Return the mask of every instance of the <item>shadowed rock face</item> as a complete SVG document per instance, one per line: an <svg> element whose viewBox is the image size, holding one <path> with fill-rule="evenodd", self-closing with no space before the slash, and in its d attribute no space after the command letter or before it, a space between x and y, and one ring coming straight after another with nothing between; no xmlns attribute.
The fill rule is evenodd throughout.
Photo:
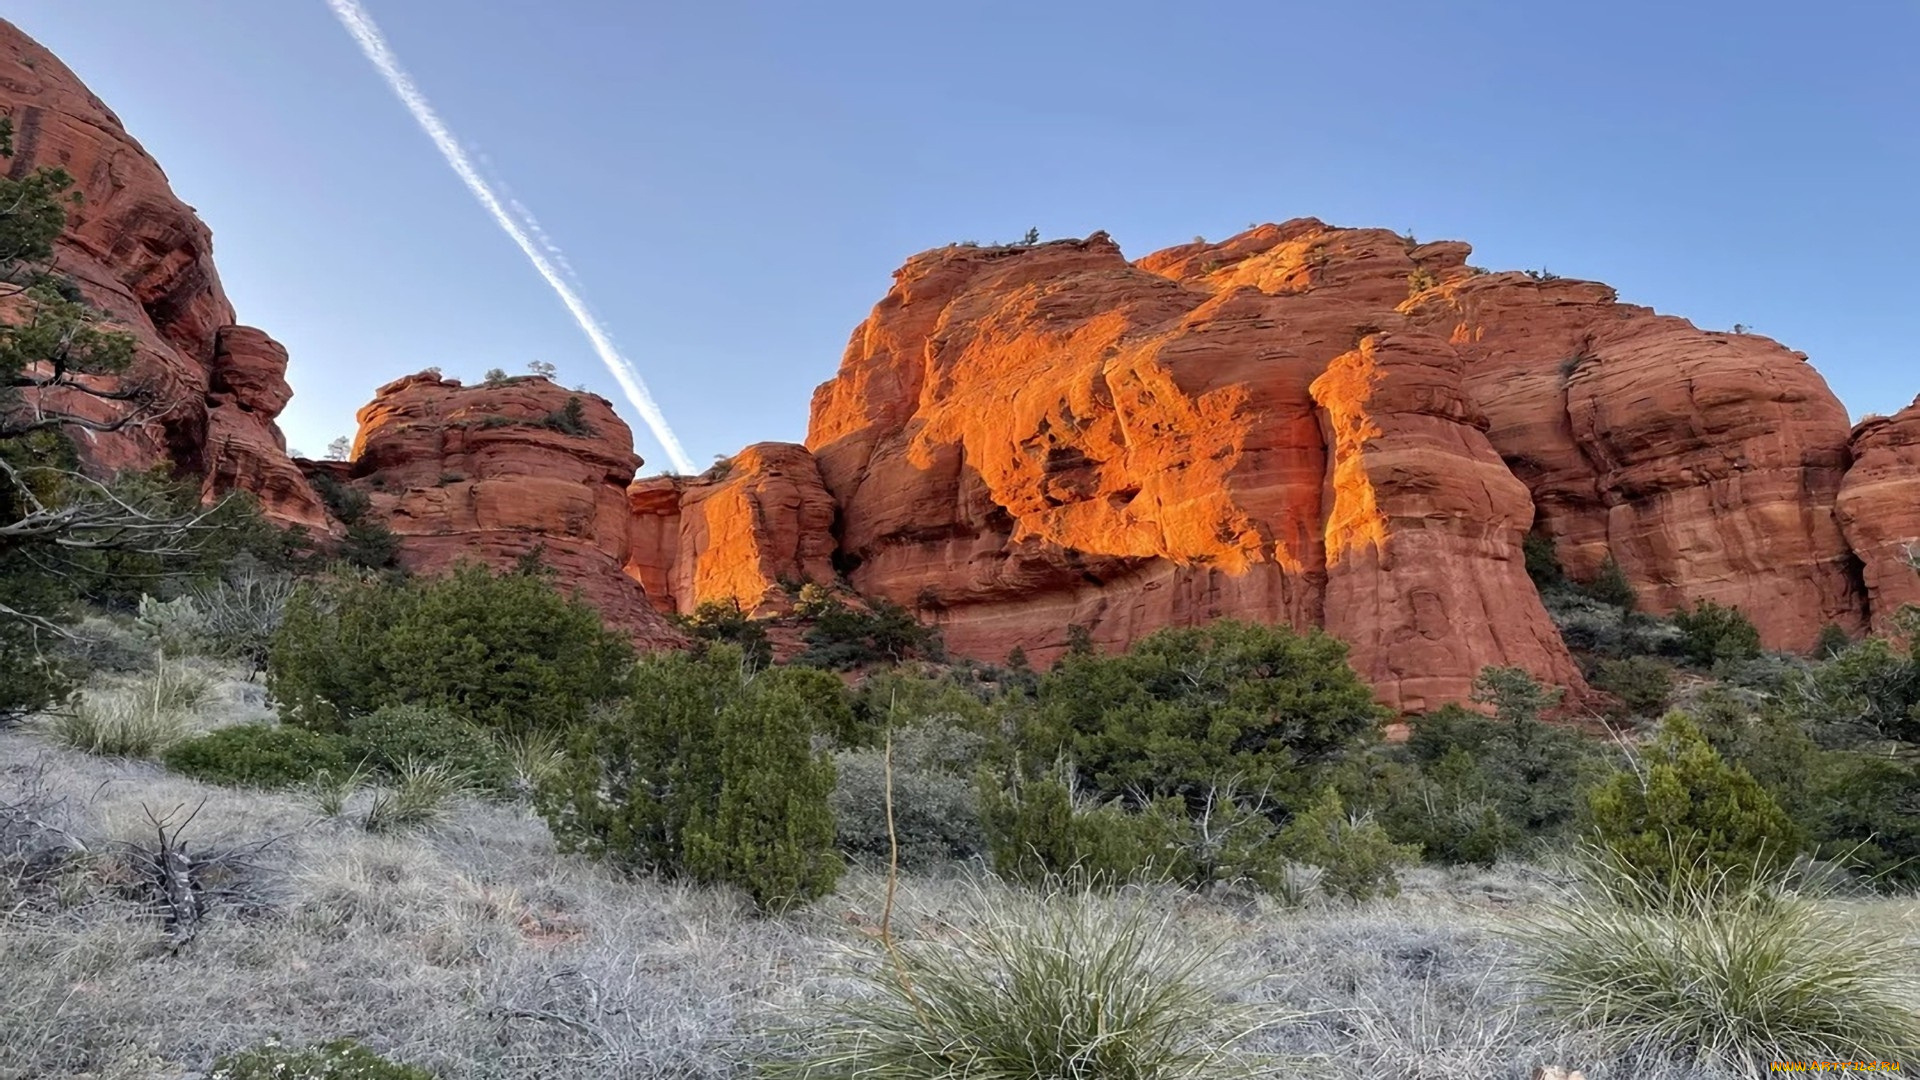
<svg viewBox="0 0 1920 1080"><path fill-rule="evenodd" d="M1850 445L1854 463L1845 476L1837 503L1840 525L1862 565L1876 631L1891 631L1891 617L1905 604L1920 604L1920 565L1914 558L1920 555L1920 398L1891 417L1867 418L1854 430Z"/></svg>
<svg viewBox="0 0 1920 1080"><path fill-rule="evenodd" d="M505 570L533 553L555 570L562 586L576 591L643 647L670 647L683 641L648 601L640 585L625 574L630 517L625 489L641 461L632 451L631 432L602 397L565 390L538 376L469 388L430 372L389 382L361 411L347 482L370 496L372 513L399 536L402 565L416 572L436 572L467 559Z"/></svg>
<svg viewBox="0 0 1920 1080"><path fill-rule="evenodd" d="M5 21L0 21L0 108L15 128L15 154L3 164L16 177L42 167L61 167L74 177L82 202L69 209L69 228L56 244L55 270L73 280L88 303L107 312L140 343L133 375L157 387L166 411L145 426L76 438L86 462L100 472L170 463L207 479L208 495L238 487L258 494L270 518L323 531L332 527L316 495L289 458L274 420L287 403L286 352L260 331L238 326L212 262L210 231L171 191L160 168L122 127L119 120L57 58ZM113 417L95 402L52 401L96 420Z"/></svg>

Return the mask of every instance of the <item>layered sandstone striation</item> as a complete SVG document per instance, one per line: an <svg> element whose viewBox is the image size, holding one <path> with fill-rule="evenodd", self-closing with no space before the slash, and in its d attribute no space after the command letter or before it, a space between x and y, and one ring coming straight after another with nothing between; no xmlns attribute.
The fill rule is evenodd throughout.
<svg viewBox="0 0 1920 1080"><path fill-rule="evenodd" d="M1869 417L1854 429L1850 445L1853 464L1846 474L1838 499L1839 523L1862 565L1864 584L1870 596L1876 631L1890 631L1892 617L1905 604L1920 604L1920 398L1891 417Z"/></svg>
<svg viewBox="0 0 1920 1080"><path fill-rule="evenodd" d="M625 491L641 461L633 451L630 430L602 397L567 390L535 375L472 387L427 371L386 384L363 409L345 481L368 496L372 513L398 536L403 566L429 574L468 560L505 570L534 555L555 571L562 586L576 591L645 647L678 645L680 637L650 604L641 586L627 575L631 513Z"/></svg>
<svg viewBox="0 0 1920 1080"><path fill-rule="evenodd" d="M1468 267L1470 248L1301 219L1127 260L1105 235L1028 247L949 247L911 259L851 342L838 375L816 393L808 442L840 513L839 556L857 589L936 613L955 652L995 658L1017 645L1038 659L1058 653L1074 623L1111 647L1161 627L1232 615L1327 627L1354 645L1354 661L1392 704L1414 709L1461 698L1482 665L1517 664L1563 684L1579 681L1523 570L1519 544L1530 529L1550 535L1578 577L1615 558L1652 611L1708 599L1746 609L1772 647L1804 649L1829 621L1857 630L1868 603L1834 509L1849 460L1847 415L1805 358L1757 335L1712 332L1619 301L1605 285Z"/></svg>
<svg viewBox="0 0 1920 1080"><path fill-rule="evenodd" d="M261 332L238 326L213 265L209 230L171 191L164 173L107 108L55 56L0 19L0 110L14 127L14 156L3 165L15 178L42 167L59 167L73 176L80 201L69 209L68 228L56 244L54 271L75 283L84 299L138 339L138 353L131 377L151 387L159 408L150 419L109 433L87 433L75 440L88 465L102 471L170 464L207 479L210 495L236 486L257 493L270 517L324 532L332 526L314 492L288 457L274 421L290 395L284 379L287 354ZM116 413L97 402L57 401L57 405L97 420L112 421Z"/></svg>

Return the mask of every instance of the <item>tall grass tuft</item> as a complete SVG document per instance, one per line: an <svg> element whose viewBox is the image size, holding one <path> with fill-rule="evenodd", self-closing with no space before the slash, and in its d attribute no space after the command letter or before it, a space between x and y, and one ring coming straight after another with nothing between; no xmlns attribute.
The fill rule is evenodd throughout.
<svg viewBox="0 0 1920 1080"><path fill-rule="evenodd" d="M860 992L824 1004L814 1023L796 1031L794 1055L769 1067L770 1075L811 1080L858 1077L862 1080L1162 1080L1232 1074L1237 1045L1258 1028L1245 1008L1229 1001L1233 985L1220 974L1218 950L1199 945L1140 892L1115 897L1079 892L990 896L980 889L971 910L927 937L897 943L888 937L853 977Z"/></svg>
<svg viewBox="0 0 1920 1080"><path fill-rule="evenodd" d="M394 833L429 827L440 823L449 817L457 799L471 790L471 782L465 775L442 765L408 760L398 771L393 783L376 791L362 822L364 829L371 833Z"/></svg>
<svg viewBox="0 0 1920 1080"><path fill-rule="evenodd" d="M1894 927L1870 924L1838 902L1787 892L1772 881L1744 888L1690 887L1649 892L1617 878L1585 898L1548 905L1514 932L1536 1006L1551 1026L1592 1037L1612 1052L1717 1066L1744 1075L1764 1074L1773 1061L1900 1059L1920 1056L1920 951Z"/></svg>
<svg viewBox="0 0 1920 1080"><path fill-rule="evenodd" d="M70 709L53 715L46 730L57 743L88 753L105 756L155 758L188 734L189 726L185 717L174 709L162 707L154 697L134 690L122 691L88 692Z"/></svg>
<svg viewBox="0 0 1920 1080"><path fill-rule="evenodd" d="M305 799L316 812L327 818L339 817L354 794L369 783L372 774L363 764L357 764L343 770L321 769L308 779L302 790Z"/></svg>

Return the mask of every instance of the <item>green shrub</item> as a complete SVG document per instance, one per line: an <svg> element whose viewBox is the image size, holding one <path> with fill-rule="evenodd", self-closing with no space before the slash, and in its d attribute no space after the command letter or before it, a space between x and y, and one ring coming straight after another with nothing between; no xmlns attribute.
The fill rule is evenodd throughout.
<svg viewBox="0 0 1920 1080"><path fill-rule="evenodd" d="M596 433L585 417L584 402L579 395L570 395L562 408L549 413L542 419L541 424L549 429L568 435L578 437L589 437Z"/></svg>
<svg viewBox="0 0 1920 1080"><path fill-rule="evenodd" d="M1814 660L1830 660L1844 651L1853 643L1851 637L1844 628L1834 623L1827 623L1820 631L1811 655Z"/></svg>
<svg viewBox="0 0 1920 1080"><path fill-rule="evenodd" d="M494 572L467 564L440 578L396 582L331 579L302 584L288 603L286 617L274 639L268 682L287 721L320 730L345 731L348 717L403 703L436 708L471 721L493 733L518 733L584 722L591 705L617 696L633 653L628 643L602 625L599 614L581 601L560 595L544 574Z"/></svg>
<svg viewBox="0 0 1920 1080"><path fill-rule="evenodd" d="M1347 665L1345 644L1317 630L1299 635L1288 628L1223 621L1202 628L1162 630L1146 637L1123 655L1069 654L1041 682L1037 714L1021 725L1019 748L1026 761L1071 760L1078 769L1078 786L1096 802L1122 797L1135 804L1171 795L1196 810L1220 778L1231 777L1284 805L1310 787L1314 776L1374 736L1382 716L1369 686Z"/></svg>
<svg viewBox="0 0 1920 1080"><path fill-rule="evenodd" d="M218 729L180 742L167 749L163 759L168 769L207 783L268 788L288 787L306 782L321 770L345 772L348 760L341 738L289 726L273 724L250 724Z"/></svg>
<svg viewBox="0 0 1920 1080"><path fill-rule="evenodd" d="M1685 655L1691 663L1704 668L1747 660L1760 656L1760 637L1753 623L1736 607L1725 607L1702 599L1694 607L1678 609L1671 618L1683 634Z"/></svg>
<svg viewBox="0 0 1920 1080"><path fill-rule="evenodd" d="M939 659L944 655L937 630L922 626L908 609L881 599L869 600L866 610L855 608L831 595L807 585L795 611L812 621L803 638L808 647L792 660L796 664L842 671L869 664L897 663L916 658Z"/></svg>
<svg viewBox="0 0 1920 1080"><path fill-rule="evenodd" d="M1643 657L1602 660L1589 681L1593 687L1617 697L1625 714L1633 716L1657 716L1665 712L1671 701L1674 689L1672 667L1656 659Z"/></svg>
<svg viewBox="0 0 1920 1080"><path fill-rule="evenodd" d="M827 720L811 674L778 668L754 673L733 646L714 645L699 655L649 656L636 667L629 702L622 710L604 710L583 725L568 744L565 762L539 794L540 807L560 845L642 869L741 887L762 909L777 910L830 892L842 868L833 846L833 761L811 745L814 735Z"/></svg>
<svg viewBox="0 0 1920 1080"><path fill-rule="evenodd" d="M1563 587L1566 582L1565 572L1558 558L1556 543L1552 536L1542 532L1529 532L1523 541L1522 550L1526 572L1538 591L1542 592Z"/></svg>
<svg viewBox="0 0 1920 1080"><path fill-rule="evenodd" d="M1729 1070L1729 1075L1763 1076L1774 1061L1911 1060L1920 1050L1920 1019L1911 1008L1920 995L1913 973L1920 957L1894 924L1873 925L1866 917L1814 900L1747 888L1732 892L1693 888L1645 894L1630 879L1606 883L1587 898L1552 906L1534 915L1518 935L1534 1007L1562 1033L1596 1038L1605 1051L1646 1054Z"/></svg>
<svg viewBox="0 0 1920 1080"><path fill-rule="evenodd" d="M1498 769L1489 769L1460 746L1450 746L1437 758L1399 773L1390 773L1379 786L1386 794L1380 822L1394 841L1419 847L1425 860L1443 864L1492 866L1501 856L1519 846L1527 835L1504 811L1495 793Z"/></svg>
<svg viewBox="0 0 1920 1080"><path fill-rule="evenodd" d="M1632 611L1637 604L1637 598L1631 584L1619 564L1610 555L1603 563L1594 579L1584 584L1582 588L1591 597L1601 602L1618 608L1623 611Z"/></svg>
<svg viewBox="0 0 1920 1080"><path fill-rule="evenodd" d="M1170 883L1200 890L1216 884L1246 886L1283 895L1287 888L1286 868L1275 830L1259 799L1245 798L1226 784L1209 790L1197 814L1178 798L1162 798L1142 806L1128 806L1118 799L1097 803L1075 789L1075 771L1063 764L1047 774L1020 780L1004 787L983 775L979 783L980 804L994 870L1000 877L1033 885L1055 885L1065 882L1109 888L1133 882Z"/></svg>
<svg viewBox="0 0 1920 1080"><path fill-rule="evenodd" d="M731 643L740 647L748 663L763 667L773 663L773 651L766 629L743 610L737 598L729 597L726 601L710 600L701 602L692 615L677 618L678 623L697 639Z"/></svg>
<svg viewBox="0 0 1920 1080"><path fill-rule="evenodd" d="M207 1080L435 1080L431 1073L413 1066L392 1062L353 1040L343 1039L321 1045L295 1049L271 1042L256 1048L224 1056L216 1060Z"/></svg>
<svg viewBox="0 0 1920 1080"><path fill-rule="evenodd" d="M414 705L391 705L348 720L348 745L352 757L389 774L397 774L410 762L439 765L466 778L475 788L496 792L507 792L513 784L513 766L502 748L489 733L444 710Z"/></svg>
<svg viewBox="0 0 1920 1080"><path fill-rule="evenodd" d="M1473 698L1496 708L1492 719L1452 704L1412 719L1405 754L1416 773L1375 787L1384 791L1381 823L1397 841L1419 843L1428 858L1441 862L1489 864L1525 842L1556 839L1571 830L1580 816L1580 787L1597 772L1595 753L1578 733L1543 723L1538 716L1561 696L1558 688L1544 688L1521 669L1487 668L1476 681Z"/></svg>
<svg viewBox="0 0 1920 1080"><path fill-rule="evenodd" d="M886 867L897 839L900 866L910 871L924 871L979 855L986 847L971 770L983 737L933 720L897 729L893 738L891 769L892 829L887 814L888 768L886 752L873 749L842 750L834 756L836 778L832 798L837 845L842 852L870 866Z"/></svg>
<svg viewBox="0 0 1920 1080"><path fill-rule="evenodd" d="M862 1077L871 1080L1032 1080L1045 1077L1126 1080L1182 1080L1255 1074L1234 1048L1260 1025L1229 997L1234 988L1222 974L1218 948L1191 939L1173 914L1141 896L1114 901L1097 895L1056 893L1038 897L1013 895L974 905L934 936L892 941L857 969L858 992L824 1001L793 1030L787 1055L768 1070L780 1078Z"/></svg>
<svg viewBox="0 0 1920 1080"><path fill-rule="evenodd" d="M1679 656L1682 636L1670 622L1642 613L1627 611L1596 599L1576 589L1549 590L1542 598L1545 608L1569 650L1576 653L1618 658L1638 656Z"/></svg>
<svg viewBox="0 0 1920 1080"><path fill-rule="evenodd" d="M1746 770L1726 764L1691 719L1677 711L1664 719L1659 737L1631 771L1622 772L1590 791L1588 802L1595 833L1601 845L1636 882L1636 887L1654 895L1724 888L1743 888L1787 862L1803 843L1800 832L1780 806Z"/></svg>
<svg viewBox="0 0 1920 1080"><path fill-rule="evenodd" d="M352 566L375 570L385 570L396 566L399 548L398 538L388 527L371 516L371 497L365 492L337 481L327 474L319 473L312 477L313 487L332 515L345 525L345 534L335 553L339 559Z"/></svg>
<svg viewBox="0 0 1920 1080"><path fill-rule="evenodd" d="M1418 862L1421 850L1411 845L1396 844L1379 823L1366 816L1350 817L1335 788L1323 788L1310 804L1290 820L1278 839L1278 847L1289 859L1322 869L1321 887L1326 891L1358 902L1399 893L1398 870Z"/></svg>
<svg viewBox="0 0 1920 1080"><path fill-rule="evenodd" d="M1825 663L1817 665L1794 686L1790 695L1796 710L1824 745L1855 748L1892 742L1909 746L1920 744L1920 656L1920 637L1916 637L1907 653L1883 639L1871 638L1853 645Z"/></svg>

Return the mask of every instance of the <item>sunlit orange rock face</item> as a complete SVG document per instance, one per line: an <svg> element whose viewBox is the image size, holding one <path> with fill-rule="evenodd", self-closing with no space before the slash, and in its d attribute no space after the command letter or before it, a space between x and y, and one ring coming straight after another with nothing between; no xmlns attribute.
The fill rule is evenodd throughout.
<svg viewBox="0 0 1920 1080"><path fill-rule="evenodd" d="M629 571L661 610L689 614L703 601L737 601L745 611L766 615L786 612L790 595L782 584L832 581L834 503L824 487L813 459L803 447L782 443L753 444L700 478L654 477L635 482L628 491L633 517Z"/></svg>
<svg viewBox="0 0 1920 1080"><path fill-rule="evenodd" d="M1857 628L1866 610L1833 509L1847 460L1847 416L1803 358L1759 336L1712 333L1617 301L1604 286L1473 270L1464 243L1420 244L1383 230L1335 229L1306 218L1128 261L1105 235L1028 247L949 247L913 258L852 339L837 377L816 391L807 445L840 512L839 559L862 594L885 596L938 619L954 652L997 659L1017 645L1041 662L1064 648L1069 625L1086 626L1097 644L1117 648L1157 628L1229 616L1325 627L1353 644L1353 660L1389 704L1413 710L1464 697L1481 666L1512 663L1576 688L1579 678L1524 572L1520 544L1530 527L1558 536L1569 568L1584 575L1612 552L1655 611L1703 598L1742 606L1774 647L1805 647L1828 620Z"/></svg>
<svg viewBox="0 0 1920 1080"><path fill-rule="evenodd" d="M169 463L207 479L210 494L236 486L260 495L265 511L278 521L324 531L331 527L319 500L289 457L274 421L290 395L284 380L286 353L261 332L238 326L212 261L210 231L172 192L162 171L108 109L59 60L10 24L0 20L0 109L14 127L14 156L3 165L16 178L43 166L63 168L72 176L82 201L69 209L68 229L56 244L54 271L74 281L85 300L139 340L134 376L154 386L165 411L149 422L115 432L77 434L76 440L87 463L101 471ZM101 422L116 419L114 407L63 398L49 402Z"/></svg>
<svg viewBox="0 0 1920 1080"><path fill-rule="evenodd" d="M564 588L574 590L645 647L665 647L682 641L626 572L630 515L626 489L640 463L628 429L603 398L569 391L533 375L472 387L426 372L387 383L362 410L348 474L351 485L369 495L373 515L399 536L402 564L415 572L432 573L466 560L506 569L536 550ZM571 402L579 422L566 416Z"/></svg>
<svg viewBox="0 0 1920 1080"><path fill-rule="evenodd" d="M1892 616L1905 604L1920 604L1920 398L1893 416L1866 418L1854 431L1850 445L1854 461L1843 482L1838 503L1840 524L1862 564L1876 630L1889 630Z"/></svg>

